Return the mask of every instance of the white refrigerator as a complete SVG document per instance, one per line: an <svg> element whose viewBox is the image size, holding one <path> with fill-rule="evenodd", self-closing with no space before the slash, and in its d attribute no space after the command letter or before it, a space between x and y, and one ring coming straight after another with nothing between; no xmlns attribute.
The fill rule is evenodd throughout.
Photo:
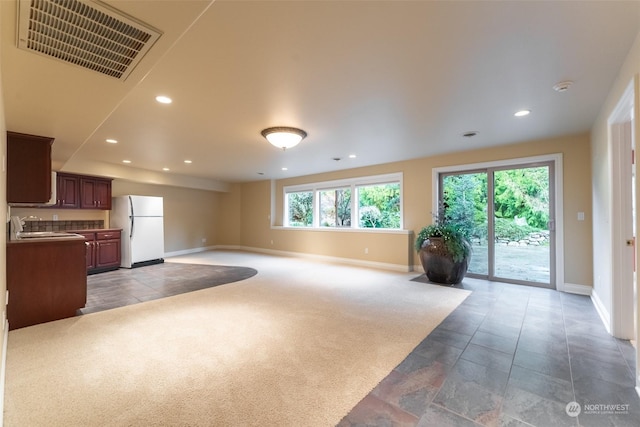
<svg viewBox="0 0 640 427"><path fill-rule="evenodd" d="M110 228L122 228L121 267L130 268L165 262L164 261L163 197L128 195L112 198L112 209L110 217Z"/></svg>

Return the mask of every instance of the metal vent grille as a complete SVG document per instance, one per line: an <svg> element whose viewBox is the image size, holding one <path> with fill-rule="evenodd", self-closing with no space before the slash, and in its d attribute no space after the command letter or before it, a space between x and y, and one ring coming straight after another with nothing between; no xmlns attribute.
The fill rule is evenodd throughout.
<svg viewBox="0 0 640 427"><path fill-rule="evenodd" d="M119 79L124 80L160 36L160 32L132 19L105 5L87 0L21 0L18 17L18 47L70 63Z"/></svg>

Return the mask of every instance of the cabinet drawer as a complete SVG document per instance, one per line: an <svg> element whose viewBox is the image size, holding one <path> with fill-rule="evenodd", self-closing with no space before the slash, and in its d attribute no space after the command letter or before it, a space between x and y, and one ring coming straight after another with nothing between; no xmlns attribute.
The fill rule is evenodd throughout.
<svg viewBox="0 0 640 427"><path fill-rule="evenodd" d="M120 239L120 232L118 231L106 231L102 232L96 232L96 239L99 240L103 240Z"/></svg>

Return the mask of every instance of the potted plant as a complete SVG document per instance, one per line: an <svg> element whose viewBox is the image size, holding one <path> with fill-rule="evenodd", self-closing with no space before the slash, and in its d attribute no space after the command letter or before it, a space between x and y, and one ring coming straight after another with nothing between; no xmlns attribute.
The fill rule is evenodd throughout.
<svg viewBox="0 0 640 427"><path fill-rule="evenodd" d="M428 279L433 282L448 284L459 284L466 274L471 254L471 247L464 227L448 219L443 215L437 215L433 224L423 227L416 237L415 248L418 252L423 267Z"/></svg>

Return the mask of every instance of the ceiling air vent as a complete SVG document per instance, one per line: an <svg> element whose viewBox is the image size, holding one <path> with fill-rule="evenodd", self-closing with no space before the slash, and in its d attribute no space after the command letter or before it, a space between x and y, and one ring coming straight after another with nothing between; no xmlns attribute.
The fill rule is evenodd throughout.
<svg viewBox="0 0 640 427"><path fill-rule="evenodd" d="M88 0L21 0L18 15L18 47L70 63L122 80L126 78L159 37L161 33L103 4Z"/></svg>

